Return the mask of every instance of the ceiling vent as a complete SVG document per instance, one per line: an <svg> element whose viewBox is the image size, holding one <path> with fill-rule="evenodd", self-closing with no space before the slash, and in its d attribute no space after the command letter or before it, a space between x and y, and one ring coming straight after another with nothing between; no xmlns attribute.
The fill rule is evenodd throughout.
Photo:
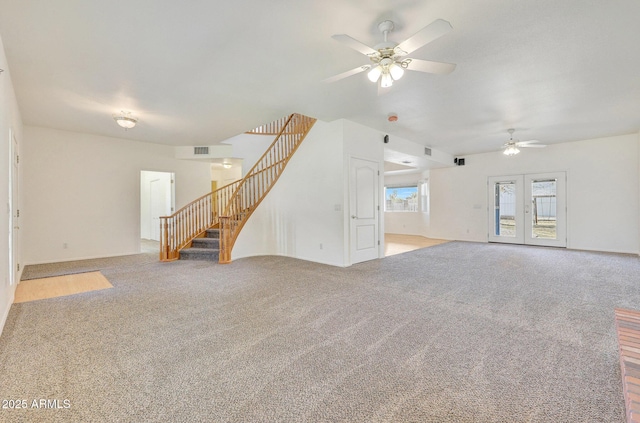
<svg viewBox="0 0 640 423"><path fill-rule="evenodd" d="M205 147L194 147L194 155L208 155L209 153L209 147L207 146L203 146Z"/></svg>
<svg viewBox="0 0 640 423"><path fill-rule="evenodd" d="M425 147L425 155L430 156L431 156L432 153L431 148L427 147Z"/></svg>

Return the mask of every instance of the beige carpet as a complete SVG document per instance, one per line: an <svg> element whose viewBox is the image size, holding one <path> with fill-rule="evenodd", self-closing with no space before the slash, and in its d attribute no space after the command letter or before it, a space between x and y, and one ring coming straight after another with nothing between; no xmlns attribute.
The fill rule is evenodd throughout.
<svg viewBox="0 0 640 423"><path fill-rule="evenodd" d="M104 277L100 271L91 272L28 280L20 282L16 289L14 303L20 303L58 297L71 295L86 292L105 289L112 288L111 283Z"/></svg>
<svg viewBox="0 0 640 423"><path fill-rule="evenodd" d="M447 240L428 238L422 236L412 235L393 234L385 233L385 256L390 256L416 250L441 244L448 242Z"/></svg>
<svg viewBox="0 0 640 423"><path fill-rule="evenodd" d="M564 249L456 241L342 268L277 256L241 258L228 265L192 261L159 263L157 254L152 254L25 267L25 275L43 277L98 270L112 282L114 288L79 295L12 305L0 342L0 397L7 399L45 399L70 408L0 409L1 422L221 422L272 422L569 423L624 423L624 405L613 308L639 308L639 256L575 251Z"/></svg>

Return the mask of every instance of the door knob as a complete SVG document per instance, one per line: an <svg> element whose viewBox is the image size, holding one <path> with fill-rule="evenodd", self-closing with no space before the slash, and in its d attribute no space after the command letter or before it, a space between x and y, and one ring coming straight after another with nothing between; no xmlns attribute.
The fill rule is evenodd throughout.
<svg viewBox="0 0 640 423"><path fill-rule="evenodd" d="M350 217L353 219L357 219L357 216L353 215Z"/></svg>

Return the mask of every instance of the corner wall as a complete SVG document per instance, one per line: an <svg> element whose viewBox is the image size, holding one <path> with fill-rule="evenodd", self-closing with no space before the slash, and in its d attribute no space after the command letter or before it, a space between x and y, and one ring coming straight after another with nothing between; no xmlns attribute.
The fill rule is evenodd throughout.
<svg viewBox="0 0 640 423"><path fill-rule="evenodd" d="M174 172L176 183L175 191L177 208L210 191L210 164L205 162L178 160L174 158L174 147L72 132L27 126L24 130L23 155L22 163L24 203L22 216L24 264L33 264L140 253L140 170Z"/></svg>
<svg viewBox="0 0 640 423"><path fill-rule="evenodd" d="M382 132L342 119L329 123L317 121L286 167L280 178L247 222L237 240L232 253L233 260L248 256L265 255L282 255L337 266L350 266L349 211L349 162L351 157L378 161L380 170L380 199L383 191L383 153ZM384 226L381 218L379 258L384 256Z"/></svg>
<svg viewBox="0 0 640 423"><path fill-rule="evenodd" d="M238 237L232 253L233 260L244 257L260 255L281 255L338 266L344 266L343 223L344 210L343 197L343 126L341 121L329 123L317 121L308 135L290 160L277 182L249 219Z"/></svg>

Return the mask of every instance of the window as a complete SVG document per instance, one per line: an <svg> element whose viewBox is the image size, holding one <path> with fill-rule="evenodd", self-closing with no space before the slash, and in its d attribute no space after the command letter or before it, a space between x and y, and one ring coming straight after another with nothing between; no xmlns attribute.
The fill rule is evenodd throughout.
<svg viewBox="0 0 640 423"><path fill-rule="evenodd" d="M412 186L407 186L385 187L385 212L418 212L418 189L417 185L410 185Z"/></svg>

